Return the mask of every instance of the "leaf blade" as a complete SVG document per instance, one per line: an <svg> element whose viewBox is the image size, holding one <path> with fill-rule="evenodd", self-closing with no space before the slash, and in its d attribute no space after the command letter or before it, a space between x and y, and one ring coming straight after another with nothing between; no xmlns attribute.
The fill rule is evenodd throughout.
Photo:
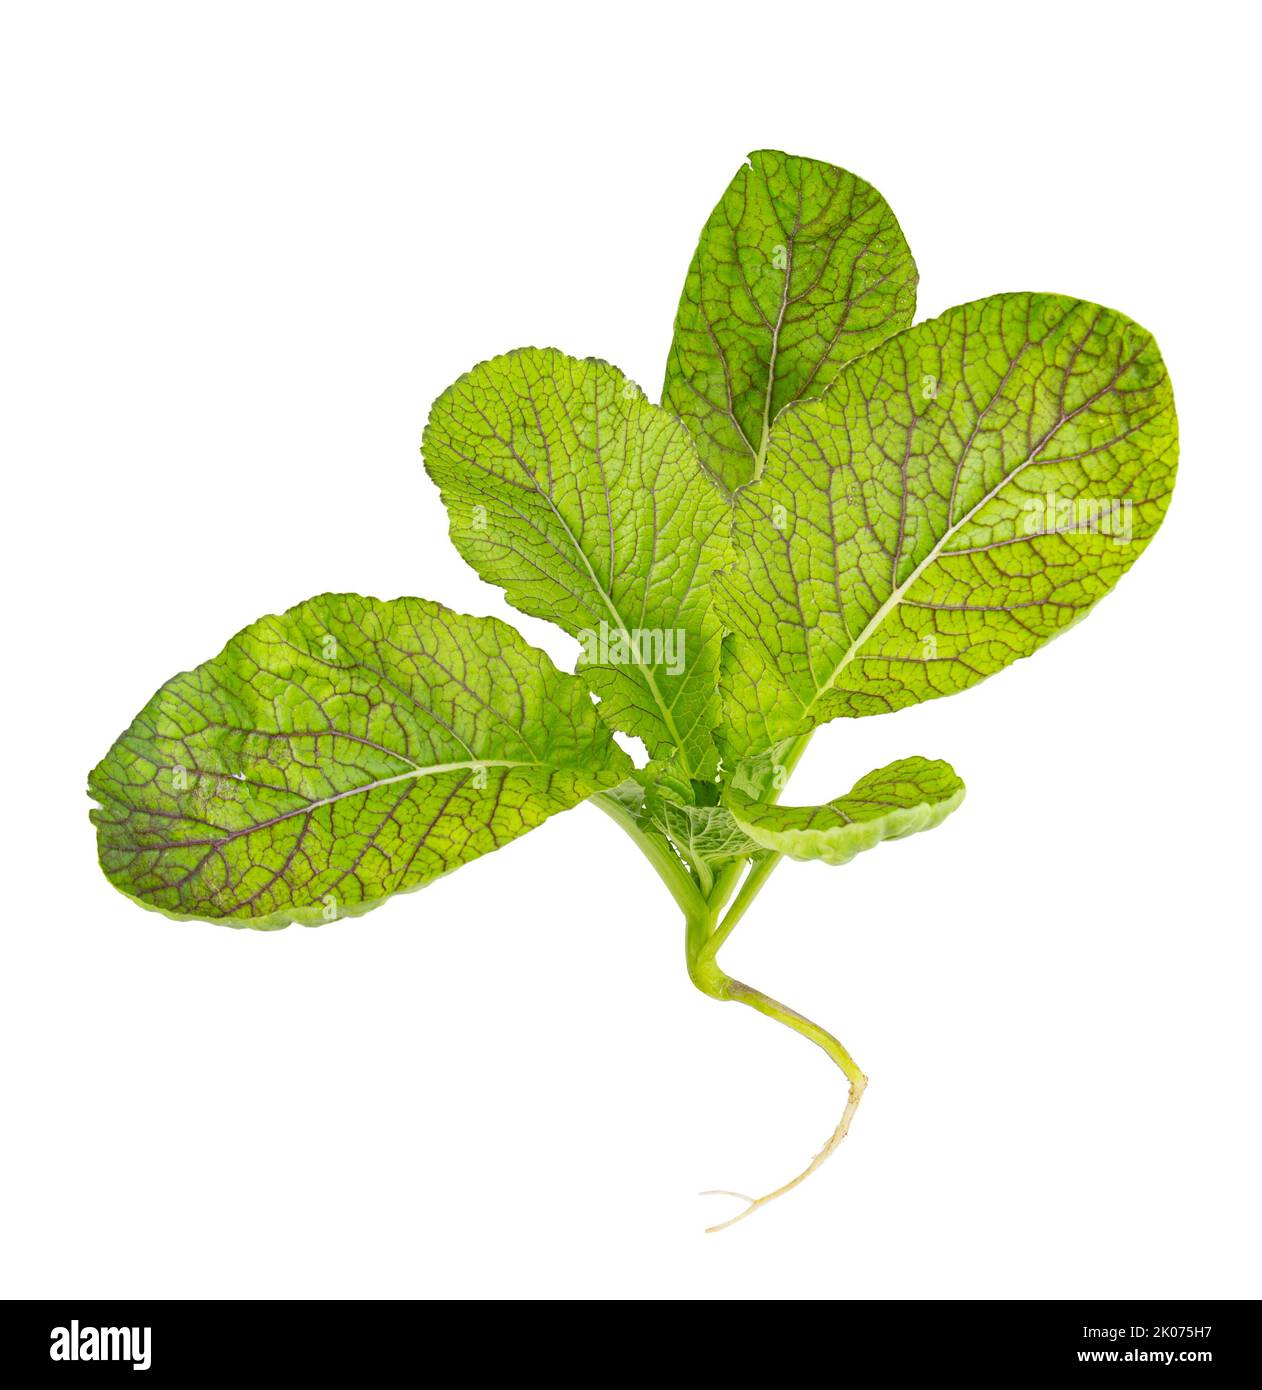
<svg viewBox="0 0 1262 1390"><path fill-rule="evenodd" d="M423 438L425 465L450 510L452 542L482 578L503 588L509 602L522 611L554 622L584 643L583 675L601 700L601 715L617 729L643 738L653 758L677 754L694 777L711 775L717 760L711 733L720 716L717 683L721 628L710 604L709 571L729 521L724 498L703 472L687 432L678 421L646 400L639 388L608 363L530 347L477 365L436 400Z"/></svg>
<svg viewBox="0 0 1262 1390"><path fill-rule="evenodd" d="M774 430L764 477L741 492L733 523L733 566L719 578L719 605L732 634L725 645L723 679L734 748L746 752L834 718L881 713L966 688L1041 645L1080 617L1117 582L1155 534L1168 505L1177 459L1177 425L1166 370L1151 335L1116 311L1060 296L1016 293L967 304L897 336L843 371L824 398L786 411ZM1065 507L1083 523L1061 527L1056 520Z"/></svg>
<svg viewBox="0 0 1262 1390"><path fill-rule="evenodd" d="M864 181L835 165L761 149L739 170L704 227L681 294L663 392L663 405L680 415L692 431L704 463L730 492L758 475L770 424L789 403L822 394L840 367L913 321L917 272L898 222L880 194Z"/></svg>
<svg viewBox="0 0 1262 1390"><path fill-rule="evenodd" d="M102 869L121 892L170 916L268 928L356 915L489 852L625 776L631 761L612 743L580 682L559 672L506 623L463 615L420 599L379 600L328 593L246 627L214 658L164 684L89 777Z"/></svg>
<svg viewBox="0 0 1262 1390"><path fill-rule="evenodd" d="M962 802L966 791L962 781L947 762L916 757L901 760L864 775L846 795L817 807L791 807L732 799L731 814L738 827L759 846L801 861L817 860L832 865L842 865L885 840L899 839L940 825Z"/></svg>
<svg viewBox="0 0 1262 1390"><path fill-rule="evenodd" d="M758 846L738 827L727 808L721 805L699 806L685 803L663 802L654 818L657 825L669 838L689 863L695 865L719 866L757 852Z"/></svg>

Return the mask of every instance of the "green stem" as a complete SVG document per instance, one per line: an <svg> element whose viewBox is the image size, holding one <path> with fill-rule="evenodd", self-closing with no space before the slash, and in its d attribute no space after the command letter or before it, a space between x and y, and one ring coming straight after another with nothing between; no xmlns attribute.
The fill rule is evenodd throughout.
<svg viewBox="0 0 1262 1390"><path fill-rule="evenodd" d="M716 1000L740 1002L789 1028L818 1046L843 1073L849 1084L847 1100L840 1120L824 1146L803 1170L787 1182L759 1197L723 1190L711 1190L701 1195L725 1195L738 1197L746 1203L745 1208L732 1218L707 1228L707 1233L714 1233L742 1220L764 1205L792 1190L818 1169L845 1138L867 1084L867 1078L838 1039L810 1019L758 990L727 975L717 964L718 934L706 926L703 934L689 922L689 943L699 939L700 948L695 955L689 953L689 974L697 988Z"/></svg>
<svg viewBox="0 0 1262 1390"><path fill-rule="evenodd" d="M778 853L767 853L755 861L725 915L718 919L731 891L730 885L720 902L712 893L703 913L688 917L686 943L689 974L697 988L714 999L739 1002L795 1031L819 1047L841 1071L850 1085L842 1117L825 1145L799 1175L757 1199L738 1193L717 1194L738 1196L748 1204L735 1217L706 1229L712 1233L738 1222L762 1206L796 1187L815 1171L843 1141L868 1081L840 1040L803 1015L758 990L726 974L718 964L717 954L784 857ZM773 802L802 756L811 737L809 733L796 740L787 754L781 787L769 798Z"/></svg>
<svg viewBox="0 0 1262 1390"><path fill-rule="evenodd" d="M783 857L780 853L769 853L755 861L741 888L736 900L718 928L719 938L713 947L716 952L748 908ZM707 895L707 902L716 919L727 903L745 865L737 860L720 872L713 891ZM774 804L803 755L813 735L813 729L796 739L787 751L780 786L773 789L766 799L770 804Z"/></svg>
<svg viewBox="0 0 1262 1390"><path fill-rule="evenodd" d="M602 792L590 798L591 802L608 815L631 837L652 865L687 918L707 910L705 901L683 864L674 854L665 839L645 831L620 803Z"/></svg>
<svg viewBox="0 0 1262 1390"><path fill-rule="evenodd" d="M740 1002L786 1026L818 1046L843 1073L850 1087L842 1117L825 1145L801 1173L764 1196L752 1198L739 1193L723 1193L741 1198L748 1204L735 1217L706 1229L712 1233L738 1222L762 1206L796 1187L815 1171L843 1141L868 1081L843 1045L835 1037L808 1018L758 990L726 974L718 964L717 954L784 856L768 852L756 859L732 901L732 894L745 866L739 861L726 867L700 887L664 837L645 829L619 801L601 792L590 799L635 841L678 903L686 919L686 959L690 978L699 990L716 1000ZM783 779L767 800L774 801L804 752L811 736L809 732L793 742L786 755Z"/></svg>
<svg viewBox="0 0 1262 1390"><path fill-rule="evenodd" d="M738 894L720 923L715 927L705 947L710 955L714 956L743 916L782 859L782 855L777 852L766 852L761 858L755 861Z"/></svg>
<svg viewBox="0 0 1262 1390"><path fill-rule="evenodd" d="M843 1073L851 1084L861 1089L866 1083L866 1078L843 1045L823 1028L801 1014L767 995L727 975L710 956L704 963L700 963L693 977L701 991L716 999L740 1002L792 1029L821 1048Z"/></svg>
<svg viewBox="0 0 1262 1390"><path fill-rule="evenodd" d="M747 866L743 860L735 860L725 865L715 879L713 888L707 897L707 905L716 919L727 903Z"/></svg>

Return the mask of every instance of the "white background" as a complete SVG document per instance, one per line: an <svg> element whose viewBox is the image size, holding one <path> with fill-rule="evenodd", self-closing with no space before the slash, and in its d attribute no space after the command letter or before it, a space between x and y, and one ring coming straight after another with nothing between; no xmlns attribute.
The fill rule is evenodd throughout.
<svg viewBox="0 0 1262 1390"><path fill-rule="evenodd" d="M0 1293L31 1296L1257 1297L1259 1220L1256 573L1259 557L1255 72L1246 7L1129 5L740 5L7 6L0 42L3 217L4 902L0 992ZM674 905L611 822L583 807L440 883L355 922L268 934L173 922L134 908L98 875L84 777L155 688L255 618L327 589L424 594L467 612L514 615L456 556L417 450L429 401L475 361L526 342L610 358L657 395L681 280L702 222L747 151L763 145L829 159L872 179L895 208L922 270L920 317L992 291L1066 291L1119 307L1156 332L1174 379L1184 439L1180 480L1166 527L1119 590L1078 630L972 692L885 718L832 724L816 739L787 799L835 796L868 768L911 753L948 757L968 780L969 801L944 828L837 868L784 865L726 951L727 967L838 1031L872 1079L849 1141L807 1186L718 1237L701 1228L735 1209L698 1188L765 1190L801 1167L834 1125L844 1088L824 1057L765 1018L703 998L688 985ZM539 621L514 619L565 666L575 645Z"/></svg>

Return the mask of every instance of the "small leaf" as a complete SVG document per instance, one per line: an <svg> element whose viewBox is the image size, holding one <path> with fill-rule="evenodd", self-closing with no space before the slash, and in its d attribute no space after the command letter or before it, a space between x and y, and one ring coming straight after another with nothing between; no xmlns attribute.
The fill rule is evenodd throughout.
<svg viewBox="0 0 1262 1390"><path fill-rule="evenodd" d="M662 401L691 428L704 464L731 491L758 475L769 425L790 402L821 395L844 363L861 355L913 321L917 271L893 212L875 189L849 172L819 161L766 150L754 152L735 177L703 229L679 304Z"/></svg>
<svg viewBox="0 0 1262 1390"><path fill-rule="evenodd" d="M620 802L642 828L669 840L674 850L694 875L706 895L713 886L713 870L732 860L755 854L759 849L736 826L727 810L718 804L721 789L717 781L700 781L688 778L676 762L661 759L636 770L620 790Z"/></svg>
<svg viewBox="0 0 1262 1390"><path fill-rule="evenodd" d="M758 852L759 847L738 825L725 806L699 806L680 803L662 802L654 819L657 825L669 837L681 854L705 880L705 870Z"/></svg>
<svg viewBox="0 0 1262 1390"><path fill-rule="evenodd" d="M645 767L638 769L634 775L641 780L646 790L646 804L653 813L664 801L675 804L716 805L720 795L720 787L717 781L692 779L677 760L652 760Z"/></svg>
<svg viewBox="0 0 1262 1390"><path fill-rule="evenodd" d="M965 787L948 763L913 757L890 764L861 778L848 794L818 807L791 807L745 802L738 796L732 797L732 816L739 828L761 847L800 860L817 860L840 866L884 840L898 839L937 826L964 801Z"/></svg>
<svg viewBox="0 0 1262 1390"><path fill-rule="evenodd" d="M693 776L711 776L718 761L711 735L720 715L717 685L721 629L710 603L710 557L723 557L729 511L721 493L705 475L686 429L615 368L602 362L529 347L480 364L454 384L434 405L424 436L424 461L450 512L452 541L482 578L503 587L508 601L525 613L551 620L583 643L580 673L600 699L600 714L613 727L643 739L652 757L676 756Z"/></svg>
<svg viewBox="0 0 1262 1390"><path fill-rule="evenodd" d="M695 801L694 785L674 761L650 761L645 767L633 768L626 780L606 793L642 826L655 826L658 812L662 801L667 800L678 803Z"/></svg>
<svg viewBox="0 0 1262 1390"><path fill-rule="evenodd" d="M562 673L505 622L459 614L422 599L383 600L329 593L257 622L234 637L219 656L163 685L89 778L101 864L112 883L126 894L173 917L195 917L265 928L357 915L502 845L627 775L631 761L613 742L580 681Z"/></svg>
<svg viewBox="0 0 1262 1390"><path fill-rule="evenodd" d="M1012 294L966 304L897 336L843 370L823 399L793 407L775 423L764 476L740 492L731 534L734 563L716 581L720 609L732 633L725 643L723 671L728 722L725 758L740 758L835 717L878 714L966 688L1034 650L1085 614L1136 560L1160 525L1174 484L1178 433L1170 386L1157 346L1146 331L1114 310L1054 295Z"/></svg>

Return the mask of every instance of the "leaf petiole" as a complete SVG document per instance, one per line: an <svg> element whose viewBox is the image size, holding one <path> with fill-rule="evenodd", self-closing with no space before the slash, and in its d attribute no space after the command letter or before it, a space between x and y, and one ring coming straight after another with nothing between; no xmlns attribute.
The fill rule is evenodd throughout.
<svg viewBox="0 0 1262 1390"><path fill-rule="evenodd" d="M710 955L714 955L747 910L783 857L780 853L772 852L759 857L753 863L730 909L717 926L711 925L710 932L716 937ZM794 739L780 768L779 784L766 796L766 804L774 804L810 743L814 729ZM738 862L728 866L719 875L714 892L709 895L708 902L716 921L729 900L744 866Z"/></svg>
<svg viewBox="0 0 1262 1390"><path fill-rule="evenodd" d="M615 799L601 792L590 798L591 803L603 811L627 833L651 864L687 918L707 912L706 901L682 862L674 853L664 838L644 830L630 813Z"/></svg>

